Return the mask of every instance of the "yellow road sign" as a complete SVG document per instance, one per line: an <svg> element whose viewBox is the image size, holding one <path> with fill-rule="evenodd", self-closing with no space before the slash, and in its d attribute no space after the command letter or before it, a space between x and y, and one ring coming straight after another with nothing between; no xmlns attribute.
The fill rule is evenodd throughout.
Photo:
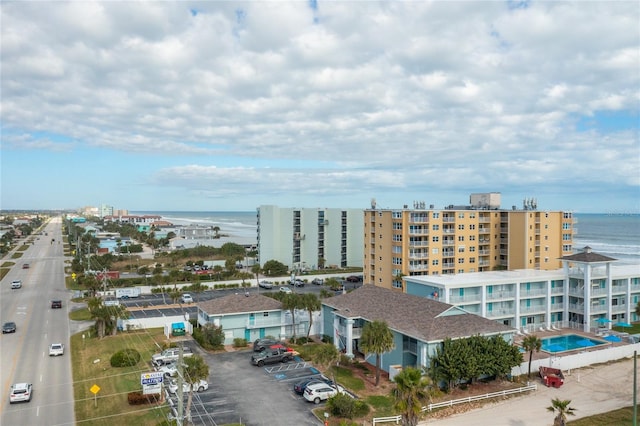
<svg viewBox="0 0 640 426"><path fill-rule="evenodd" d="M98 385L94 384L90 389L90 390L93 394L97 394L101 388Z"/></svg>

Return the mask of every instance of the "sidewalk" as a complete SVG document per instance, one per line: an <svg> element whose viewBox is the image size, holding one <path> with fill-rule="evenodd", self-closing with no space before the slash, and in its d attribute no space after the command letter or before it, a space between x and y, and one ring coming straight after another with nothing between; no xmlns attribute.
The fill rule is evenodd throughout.
<svg viewBox="0 0 640 426"><path fill-rule="evenodd" d="M488 404L481 408L439 420L428 418L419 425L455 426L468 424L502 426L547 426L553 423L553 413L547 411L552 399L572 400L570 406L575 409L575 416L570 416L569 420L592 416L633 405L633 358L605 365L588 367L575 370L565 375L564 385L558 389L545 387L536 376L532 375L532 382L538 384L538 390L523 396Z"/></svg>

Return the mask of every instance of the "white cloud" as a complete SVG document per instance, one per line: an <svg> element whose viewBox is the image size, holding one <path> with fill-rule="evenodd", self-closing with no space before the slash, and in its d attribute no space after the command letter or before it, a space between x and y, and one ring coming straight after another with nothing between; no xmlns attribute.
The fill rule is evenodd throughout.
<svg viewBox="0 0 640 426"><path fill-rule="evenodd" d="M387 193L411 199L426 191L457 192L463 200L471 188L508 192L504 185L513 185L514 191L551 191L570 180L606 191L619 184L632 194L638 190L638 127L626 122L608 129L597 127L603 112L638 116L640 86L637 21L640 5L632 2L529 2L527 8L511 9L501 2L319 2L315 11L305 2L126 2L12 3L5 3L0 11L3 62L1 120L5 133L24 135L33 143L11 143L11 155L26 156L31 149L56 149L57 144L79 157L91 151L112 153L117 164L130 170L143 159L148 166L139 180L218 196L229 193L258 200L261 194L276 194L286 200L288 191L328 197L337 194ZM593 129L578 128L583 118ZM592 150L606 140L606 151ZM607 171L606 178L591 173L595 170Z"/></svg>

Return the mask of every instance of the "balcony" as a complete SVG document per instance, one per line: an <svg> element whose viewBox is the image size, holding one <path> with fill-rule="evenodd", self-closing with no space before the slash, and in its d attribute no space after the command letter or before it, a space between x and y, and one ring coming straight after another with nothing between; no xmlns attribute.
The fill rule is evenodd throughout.
<svg viewBox="0 0 640 426"><path fill-rule="evenodd" d="M596 288L591 290L591 295L594 296L605 296L608 294L608 290L605 288Z"/></svg>
<svg viewBox="0 0 640 426"><path fill-rule="evenodd" d="M428 241L409 241L409 247L427 247L429 243Z"/></svg>
<svg viewBox="0 0 640 426"><path fill-rule="evenodd" d="M275 327L286 325L291 325L291 316L288 317L276 318L268 320L256 319L252 321L250 320L246 320L246 329L264 328Z"/></svg>
<svg viewBox="0 0 640 426"><path fill-rule="evenodd" d="M521 290L520 295L521 298L531 297L535 297L546 296L547 292L545 288L541 288L539 289Z"/></svg>
<svg viewBox="0 0 640 426"><path fill-rule="evenodd" d="M570 303L568 307L569 309L569 310L573 311L584 312L584 304L582 303Z"/></svg>
<svg viewBox="0 0 640 426"><path fill-rule="evenodd" d="M428 253L409 253L409 258L412 259L428 259Z"/></svg>
<svg viewBox="0 0 640 426"><path fill-rule="evenodd" d="M497 292L487 293L487 297L486 295L487 300L509 299L513 299L515 296L515 292L511 291L504 291L502 292Z"/></svg>
<svg viewBox="0 0 640 426"><path fill-rule="evenodd" d="M429 230L426 228L410 228L409 231L409 235L427 235L429 234Z"/></svg>
<svg viewBox="0 0 640 426"><path fill-rule="evenodd" d="M479 259L478 264L481 267L485 267L490 265L490 262L487 260L480 260Z"/></svg>
<svg viewBox="0 0 640 426"><path fill-rule="evenodd" d="M610 288L612 288L612 293L617 294L622 293L626 293L627 287L623 285L614 285Z"/></svg>
<svg viewBox="0 0 640 426"><path fill-rule="evenodd" d="M625 313L627 309L627 305L625 304L619 304L617 305L613 305L612 308L612 312L615 313ZM635 307L634 308L635 310Z"/></svg>
<svg viewBox="0 0 640 426"><path fill-rule="evenodd" d="M460 296L451 296L450 299L450 303L454 304L458 304L479 303L481 300L481 295L477 294L472 294L474 295Z"/></svg>
<svg viewBox="0 0 640 426"><path fill-rule="evenodd" d="M581 297L585 296L584 295L584 288L580 287L578 288L574 287L570 287L569 290L569 294Z"/></svg>
<svg viewBox="0 0 640 426"><path fill-rule="evenodd" d="M358 339L361 337L362 333L362 328L353 326L352 329L352 338L354 339ZM341 325L338 327L338 331L341 336L346 336L347 328L345 325Z"/></svg>
<svg viewBox="0 0 640 426"><path fill-rule="evenodd" d="M538 305L530 306L520 307L520 310L521 314L526 314L537 313L546 311L546 310L545 306L541 304L542 305Z"/></svg>
<svg viewBox="0 0 640 426"><path fill-rule="evenodd" d="M550 309L555 311L556 310L563 310L564 308L564 303L551 303L550 308Z"/></svg>
<svg viewBox="0 0 640 426"><path fill-rule="evenodd" d="M453 246L455 245L455 241L453 240L443 240L442 245L445 246Z"/></svg>
<svg viewBox="0 0 640 426"><path fill-rule="evenodd" d="M424 265L410 265L409 267L409 271L424 271L429 269L427 268L429 268L427 264L422 264Z"/></svg>
<svg viewBox="0 0 640 426"><path fill-rule="evenodd" d="M552 287L550 292L552 295L563 294L564 292L564 287Z"/></svg>
<svg viewBox="0 0 640 426"><path fill-rule="evenodd" d="M491 232L490 227L479 227L478 232L481 234L489 234Z"/></svg>
<svg viewBox="0 0 640 426"><path fill-rule="evenodd" d="M443 223L454 223L455 221L455 217L452 217L446 216L442 218Z"/></svg>
<svg viewBox="0 0 640 426"><path fill-rule="evenodd" d="M486 317L489 318L503 317L508 316L512 316L515 314L515 310L512 308L508 308L506 309L494 309L486 312Z"/></svg>

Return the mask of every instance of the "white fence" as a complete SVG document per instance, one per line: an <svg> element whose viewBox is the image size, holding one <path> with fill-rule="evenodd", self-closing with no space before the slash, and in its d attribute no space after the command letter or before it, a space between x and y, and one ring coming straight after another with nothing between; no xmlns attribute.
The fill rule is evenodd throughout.
<svg viewBox="0 0 640 426"><path fill-rule="evenodd" d="M531 391L537 390L537 385L535 384L523 387L480 395L471 396L454 400L440 402L438 403L430 404L422 408L421 412L430 411L434 409L448 407L465 403L481 400L506 396ZM373 420L373 425L384 423L393 422L397 424L402 420L402 415L394 416L375 418Z"/></svg>

